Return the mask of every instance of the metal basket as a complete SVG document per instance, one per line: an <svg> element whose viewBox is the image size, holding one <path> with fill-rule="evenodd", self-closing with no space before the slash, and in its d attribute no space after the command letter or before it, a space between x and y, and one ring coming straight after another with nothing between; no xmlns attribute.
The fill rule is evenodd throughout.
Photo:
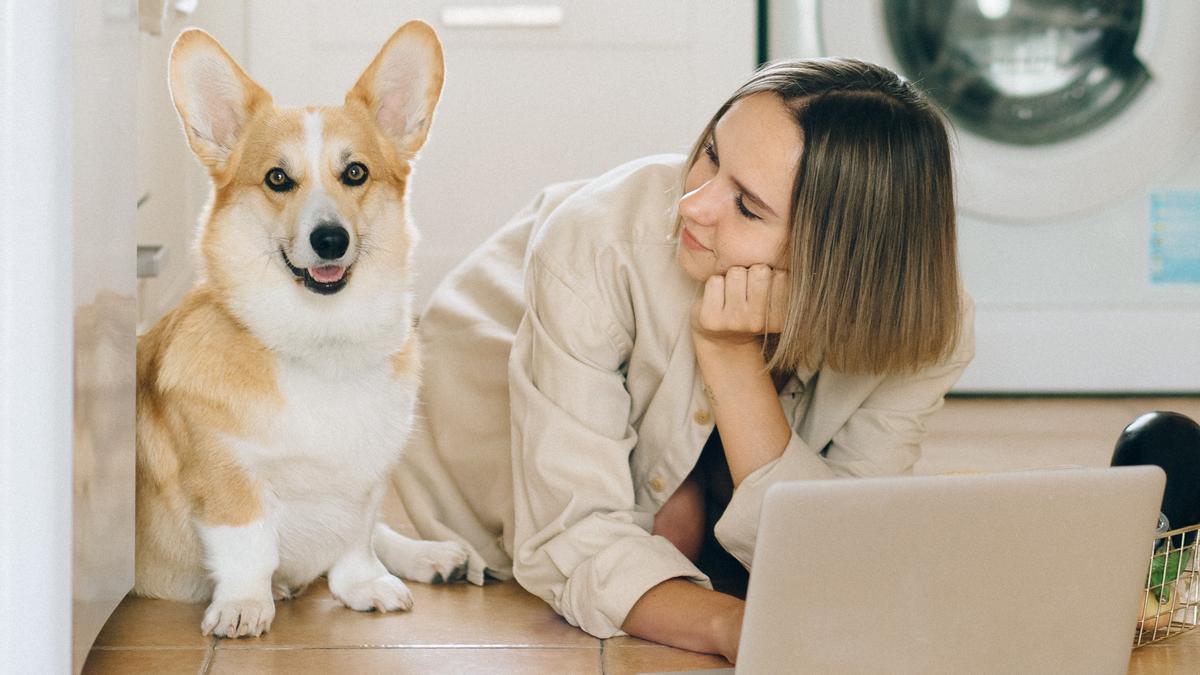
<svg viewBox="0 0 1200 675"><path fill-rule="evenodd" d="M1142 598L1142 611L1134 641L1136 647L1176 636L1197 627L1200 622L1200 550L1198 544L1200 525L1162 532L1151 554L1151 564Z"/></svg>

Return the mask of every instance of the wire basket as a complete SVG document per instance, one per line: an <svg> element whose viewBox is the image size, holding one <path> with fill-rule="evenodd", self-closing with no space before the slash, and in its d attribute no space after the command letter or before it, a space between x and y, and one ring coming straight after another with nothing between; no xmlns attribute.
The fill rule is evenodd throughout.
<svg viewBox="0 0 1200 675"><path fill-rule="evenodd" d="M1151 563L1142 597L1142 609L1139 615L1134 643L1136 647L1176 636L1197 627L1200 622L1200 551L1198 544L1200 525L1165 531L1156 542L1151 557Z"/></svg>

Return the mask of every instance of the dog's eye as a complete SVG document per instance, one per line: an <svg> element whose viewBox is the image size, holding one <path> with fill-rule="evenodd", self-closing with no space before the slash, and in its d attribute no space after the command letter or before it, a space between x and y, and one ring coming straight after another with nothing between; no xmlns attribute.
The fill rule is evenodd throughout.
<svg viewBox="0 0 1200 675"><path fill-rule="evenodd" d="M295 186L295 182L291 179L283 169L276 167L268 171L264 180L265 184L272 190L276 192L286 192L290 190Z"/></svg>
<svg viewBox="0 0 1200 675"><path fill-rule="evenodd" d="M366 166L358 162L353 162L346 167L341 176L342 182L349 186L358 186L364 183L368 176L368 171Z"/></svg>

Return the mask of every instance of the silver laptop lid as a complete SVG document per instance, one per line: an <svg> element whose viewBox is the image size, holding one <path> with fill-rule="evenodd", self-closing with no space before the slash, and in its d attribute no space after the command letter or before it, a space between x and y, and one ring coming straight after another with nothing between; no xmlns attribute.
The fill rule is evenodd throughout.
<svg viewBox="0 0 1200 675"><path fill-rule="evenodd" d="M765 497L737 665L738 673L1125 673L1166 477L1156 466L971 475L796 482L774 486Z"/></svg>

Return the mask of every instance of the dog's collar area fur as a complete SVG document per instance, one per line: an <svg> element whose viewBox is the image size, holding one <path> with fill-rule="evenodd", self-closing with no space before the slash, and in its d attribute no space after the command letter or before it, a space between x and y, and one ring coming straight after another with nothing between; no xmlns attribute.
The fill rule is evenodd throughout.
<svg viewBox="0 0 1200 675"><path fill-rule="evenodd" d="M281 246L280 253L285 264L295 277L303 282L304 287L313 292L324 295L335 294L344 288L352 270L348 266L343 275L339 280L332 282L320 282L313 278L307 269L299 268L292 264L283 248Z"/></svg>

